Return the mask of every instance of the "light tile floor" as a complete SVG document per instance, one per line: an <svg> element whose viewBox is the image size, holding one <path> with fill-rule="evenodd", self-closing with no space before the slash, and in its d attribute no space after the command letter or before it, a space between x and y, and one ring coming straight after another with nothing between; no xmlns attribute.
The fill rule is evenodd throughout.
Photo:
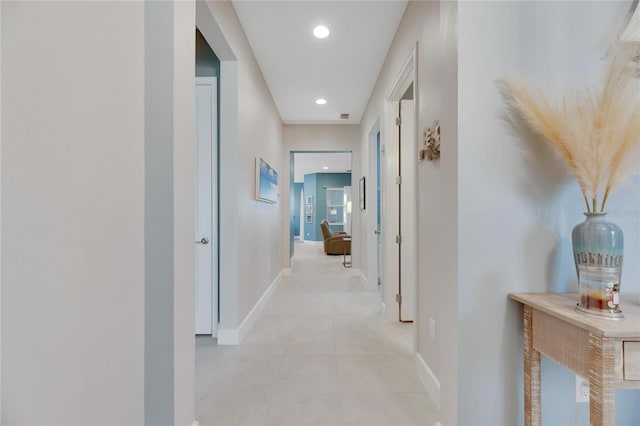
<svg viewBox="0 0 640 426"><path fill-rule="evenodd" d="M295 262L290 276L285 277L242 344L237 346L217 346L215 339L200 336L196 340L196 418L201 425L432 425L436 422L437 411L416 374L410 348L412 336L411 324L388 323L379 314L379 294L366 289L362 281L342 266L342 256L324 256L321 243L306 243L295 244Z"/></svg>

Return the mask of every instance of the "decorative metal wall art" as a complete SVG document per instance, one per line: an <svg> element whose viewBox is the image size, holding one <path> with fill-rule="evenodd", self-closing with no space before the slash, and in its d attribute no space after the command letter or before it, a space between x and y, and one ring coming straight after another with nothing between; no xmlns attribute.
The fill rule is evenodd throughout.
<svg viewBox="0 0 640 426"><path fill-rule="evenodd" d="M432 127L425 130L423 134L424 148L419 151L419 162L423 162L425 158L429 161L435 160L440 158L440 147L441 131L440 126L437 120L433 122Z"/></svg>

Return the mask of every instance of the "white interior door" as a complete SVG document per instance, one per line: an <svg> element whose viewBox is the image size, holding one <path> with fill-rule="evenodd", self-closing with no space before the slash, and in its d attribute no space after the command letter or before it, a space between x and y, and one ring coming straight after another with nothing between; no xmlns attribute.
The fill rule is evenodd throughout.
<svg viewBox="0 0 640 426"><path fill-rule="evenodd" d="M415 237L416 232L415 219L414 170L416 162L417 151L414 147L414 100L401 100L400 105L401 120L400 133L400 173L402 177L400 188L401 209L400 220L400 232L402 236L400 266L401 276L399 292L401 296L400 311L400 320L405 321L414 321L416 252Z"/></svg>
<svg viewBox="0 0 640 426"><path fill-rule="evenodd" d="M196 247L195 284L196 288L195 313L195 329L197 334L217 335L218 311L218 240L217 231L218 227L217 188L217 79L213 77L198 77L196 81L195 94L196 134L196 230L194 242Z"/></svg>
<svg viewBox="0 0 640 426"><path fill-rule="evenodd" d="M410 322L414 320L416 251L415 234L416 230L415 217L415 185L414 178L416 155L414 138L413 101L405 100L398 102L385 102L383 128L384 154L381 160L381 228L385 231L380 234L382 258L381 257L382 294L386 316L389 320L396 321Z"/></svg>
<svg viewBox="0 0 640 426"><path fill-rule="evenodd" d="M382 134L381 183L381 252L382 300L384 304L385 317L390 321L397 321L399 317L399 311L396 297L399 293L399 249L395 239L399 232L399 188L396 180L399 175L399 133L398 128L395 124L395 120L399 113L399 102L385 102L381 127Z"/></svg>

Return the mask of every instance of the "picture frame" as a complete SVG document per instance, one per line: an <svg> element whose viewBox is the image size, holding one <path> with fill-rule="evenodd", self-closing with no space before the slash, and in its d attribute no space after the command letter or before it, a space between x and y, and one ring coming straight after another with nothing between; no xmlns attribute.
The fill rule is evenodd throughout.
<svg viewBox="0 0 640 426"><path fill-rule="evenodd" d="M307 197L306 195L306 204L312 204L313 202L313 197L312 195L308 195Z"/></svg>
<svg viewBox="0 0 640 426"><path fill-rule="evenodd" d="M306 214L306 218L305 223L312 223L312 215L310 214Z"/></svg>
<svg viewBox="0 0 640 426"><path fill-rule="evenodd" d="M277 203L279 195L278 190L278 172L270 166L263 158L256 157L255 163L256 185L256 200L268 203Z"/></svg>
<svg viewBox="0 0 640 426"><path fill-rule="evenodd" d="M310 214L314 213L313 212L313 206L311 204L307 204L305 208L305 213Z"/></svg>
<svg viewBox="0 0 640 426"><path fill-rule="evenodd" d="M364 176L360 179L359 184L359 206L361 210L365 210L366 208L366 180Z"/></svg>

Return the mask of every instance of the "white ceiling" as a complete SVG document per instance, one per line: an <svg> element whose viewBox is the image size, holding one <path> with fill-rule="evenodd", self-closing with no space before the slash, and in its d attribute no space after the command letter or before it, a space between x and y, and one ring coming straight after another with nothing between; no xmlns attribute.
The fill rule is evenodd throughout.
<svg viewBox="0 0 640 426"><path fill-rule="evenodd" d="M406 0L388 1L312 1L308 0L286 1L263 1L233 0L233 4L284 123L289 124L358 124L365 108L392 40L407 4ZM311 32L318 24L329 27L330 35L324 39L316 39ZM327 105L315 105L316 98L327 99ZM349 120L340 120L340 113L350 113Z"/></svg>
<svg viewBox="0 0 640 426"><path fill-rule="evenodd" d="M294 182L304 182L304 174L317 173L340 173L351 172L351 153L294 153ZM323 169L324 165L330 169Z"/></svg>

